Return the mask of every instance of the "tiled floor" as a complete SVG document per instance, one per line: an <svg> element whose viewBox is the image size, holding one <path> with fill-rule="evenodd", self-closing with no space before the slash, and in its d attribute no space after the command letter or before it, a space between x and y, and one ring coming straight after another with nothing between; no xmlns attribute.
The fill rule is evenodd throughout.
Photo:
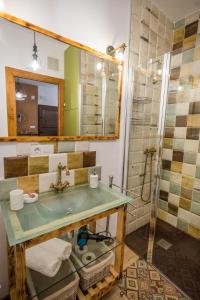
<svg viewBox="0 0 200 300"><path fill-rule="evenodd" d="M125 278L125 288L123 297L120 296L120 290L118 286L115 286L110 293L103 298L103 300L115 300L119 299L128 300L126 299L135 300L187 300L187 298L174 286L159 273L155 268L148 264L142 259L141 259L133 252L127 247L125 249L124 272Z"/></svg>
<svg viewBox="0 0 200 300"><path fill-rule="evenodd" d="M155 242L153 260L153 264L174 283L178 286L188 295L194 300L199 300L200 298L200 241L197 240L187 235L183 232L175 228L164 222L159 220L157 224ZM146 258L147 246L148 229L148 225L143 227L131 234L126 237L126 241L127 245L139 255ZM172 245L167 251L156 243L162 239L163 239Z"/></svg>

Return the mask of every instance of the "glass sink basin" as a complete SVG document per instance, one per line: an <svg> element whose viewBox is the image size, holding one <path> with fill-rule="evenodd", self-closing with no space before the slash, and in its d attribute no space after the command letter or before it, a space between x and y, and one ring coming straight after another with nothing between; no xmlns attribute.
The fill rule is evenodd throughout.
<svg viewBox="0 0 200 300"><path fill-rule="evenodd" d="M25 204L23 209L19 211L11 211L9 201L2 201L1 205L3 217L10 246L11 245L15 245L22 242L27 241L33 238L80 221L103 212L110 209L115 208L128 203L131 199L124 195L109 188L103 184L100 184L98 188L92 190L87 184L85 185L75 186L68 189L61 193L50 192L39 194L39 199L37 202L30 204Z"/></svg>
<svg viewBox="0 0 200 300"><path fill-rule="evenodd" d="M75 189L67 190L65 192L57 193L52 192L48 193L40 194L38 202L31 204L26 204L22 210L16 212L18 218L23 230L28 230L36 226L40 226L48 223L60 218L62 218L70 214L73 214L81 212L106 203L108 200L112 201L118 198L114 195L110 195L110 193L106 191L99 188L95 189L91 189L87 186L82 186Z"/></svg>

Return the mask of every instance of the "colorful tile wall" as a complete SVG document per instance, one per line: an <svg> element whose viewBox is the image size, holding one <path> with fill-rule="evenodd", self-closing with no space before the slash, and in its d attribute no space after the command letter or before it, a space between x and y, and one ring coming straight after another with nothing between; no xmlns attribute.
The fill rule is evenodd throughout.
<svg viewBox="0 0 200 300"><path fill-rule="evenodd" d="M170 187L168 192L160 184L160 190L159 217L164 220L193 236L200 239L200 170L199 166L200 148L200 74L199 68L200 58L200 32L198 31L200 11L190 16L175 23L175 27L173 37L170 83L169 87L165 126L165 137L163 143L163 147L161 181L166 180ZM175 123L170 122L175 116Z"/></svg>
<svg viewBox="0 0 200 300"><path fill-rule="evenodd" d="M69 175L66 175L66 171L62 170L62 181L68 181L71 186L86 183L89 181L89 175L95 172L98 174L100 181L101 177L101 167L96 165L96 151L86 151L84 152L80 152L58 153L46 155L28 156L4 157L4 179L0 181L0 200L9 199L9 192L14 189L18 188L23 189L25 193L34 192L45 192L51 190L50 185L57 182L57 168L59 163L69 168Z"/></svg>

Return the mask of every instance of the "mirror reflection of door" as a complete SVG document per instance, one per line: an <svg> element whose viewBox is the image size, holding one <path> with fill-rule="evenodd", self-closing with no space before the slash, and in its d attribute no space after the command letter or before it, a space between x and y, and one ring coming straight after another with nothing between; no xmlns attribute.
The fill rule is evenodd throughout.
<svg viewBox="0 0 200 300"><path fill-rule="evenodd" d="M16 78L15 81L16 106L17 134L21 136L24 135L49 136L54 136L58 135L58 86L54 84L51 84L43 82L20 78Z"/></svg>

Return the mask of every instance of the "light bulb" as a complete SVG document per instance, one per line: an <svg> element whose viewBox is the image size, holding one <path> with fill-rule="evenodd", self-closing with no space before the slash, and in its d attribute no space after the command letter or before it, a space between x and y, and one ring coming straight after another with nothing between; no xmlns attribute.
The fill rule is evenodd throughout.
<svg viewBox="0 0 200 300"><path fill-rule="evenodd" d="M121 61L125 60L124 59L124 53L120 51L117 51L115 55L115 59L116 58Z"/></svg>
<svg viewBox="0 0 200 300"><path fill-rule="evenodd" d="M23 94L19 91L17 91L16 94L16 98L18 99L22 99L23 98Z"/></svg>
<svg viewBox="0 0 200 300"><path fill-rule="evenodd" d="M162 75L162 69L158 69L157 73L158 75Z"/></svg>
<svg viewBox="0 0 200 300"><path fill-rule="evenodd" d="M2 0L0 0L0 10L3 10L5 5L4 6L4 1Z"/></svg>
<svg viewBox="0 0 200 300"><path fill-rule="evenodd" d="M179 85L181 86L178 86L178 91L182 91L183 90L183 86Z"/></svg>
<svg viewBox="0 0 200 300"><path fill-rule="evenodd" d="M38 71L36 70L41 69L40 63L39 63L38 59L35 58L32 60L31 67L33 70L34 71Z"/></svg>
<svg viewBox="0 0 200 300"><path fill-rule="evenodd" d="M98 62L96 66L97 71L101 71L103 66L101 62Z"/></svg>

